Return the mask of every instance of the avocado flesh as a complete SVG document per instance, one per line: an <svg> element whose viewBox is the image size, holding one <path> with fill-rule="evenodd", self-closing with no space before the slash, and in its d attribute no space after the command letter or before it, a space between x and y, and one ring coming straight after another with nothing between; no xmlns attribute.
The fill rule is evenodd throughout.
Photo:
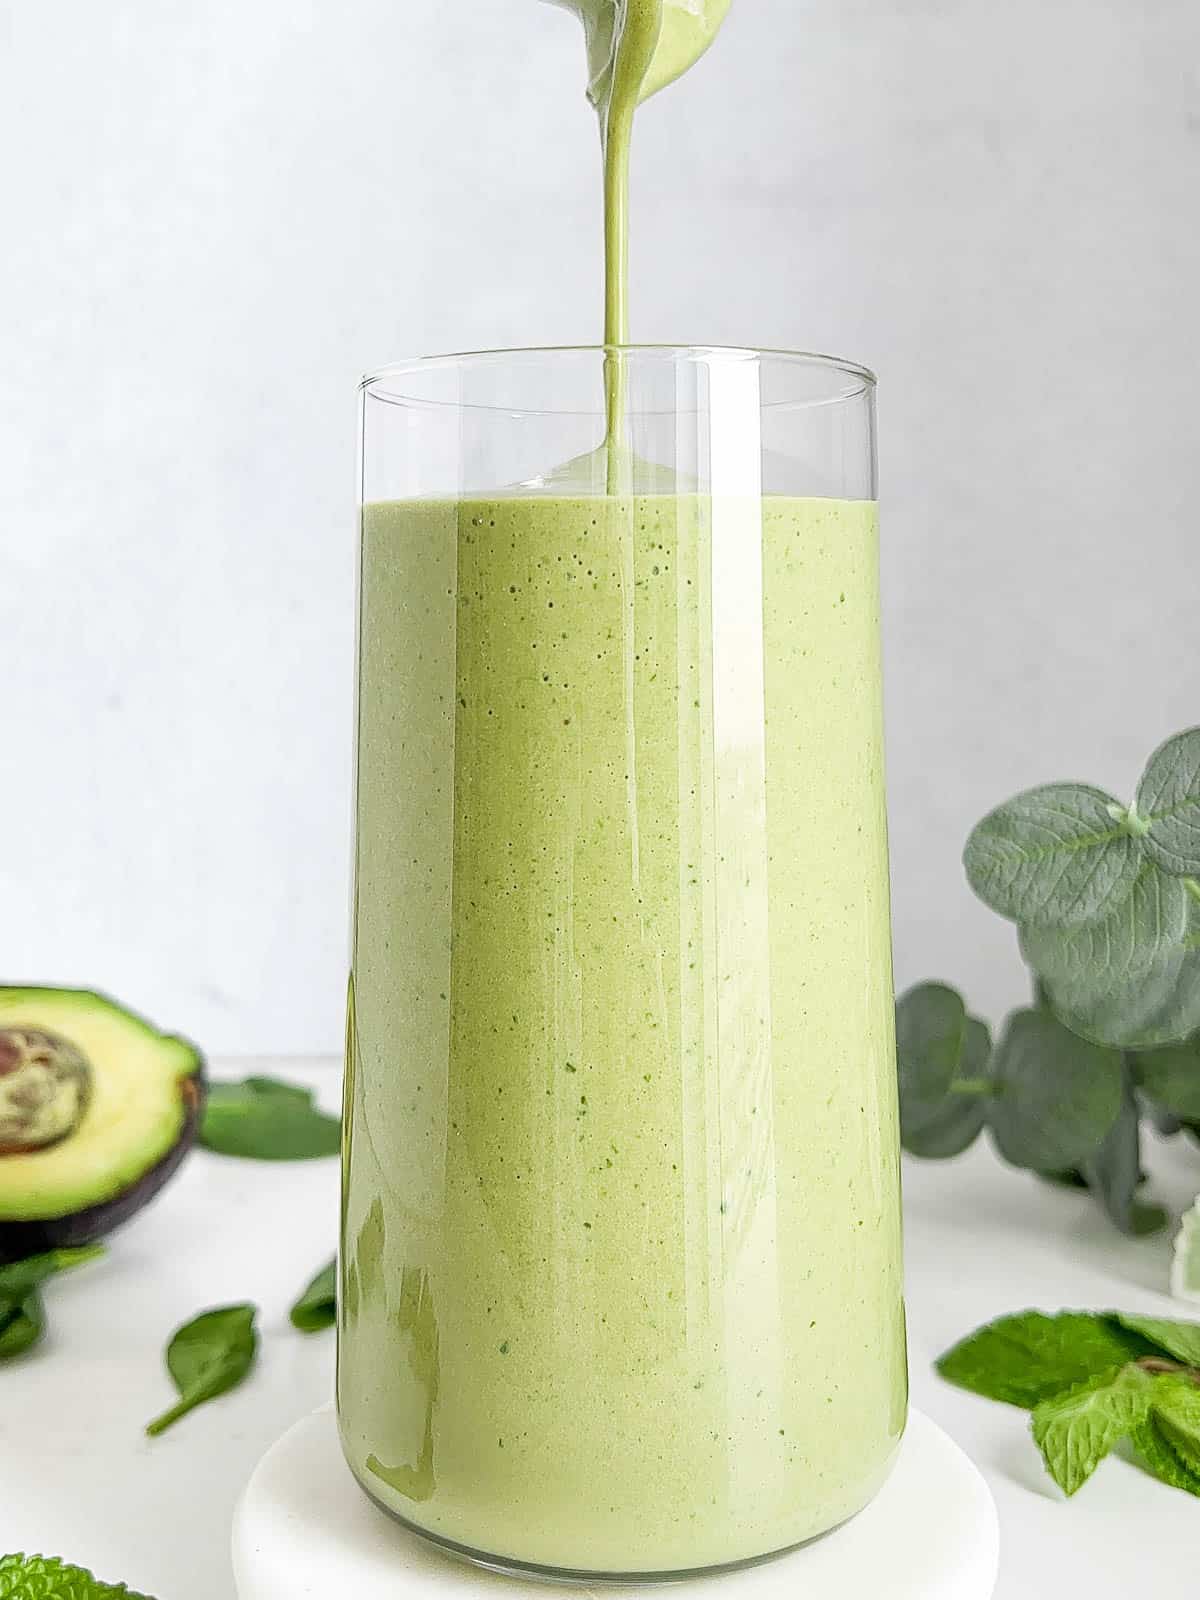
<svg viewBox="0 0 1200 1600"><path fill-rule="evenodd" d="M161 1033L105 996L82 990L0 987L0 1029L42 1029L74 1044L92 1066L91 1094L79 1122L65 1138L43 1148L0 1154L0 1260L44 1246L97 1237L137 1209L168 1177L194 1135L202 1096L202 1059L187 1041Z"/></svg>

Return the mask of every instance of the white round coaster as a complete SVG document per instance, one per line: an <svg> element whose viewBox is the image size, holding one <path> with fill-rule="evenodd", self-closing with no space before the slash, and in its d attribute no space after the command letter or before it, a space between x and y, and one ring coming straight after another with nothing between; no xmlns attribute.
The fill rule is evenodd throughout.
<svg viewBox="0 0 1200 1600"><path fill-rule="evenodd" d="M240 1600L329 1600L332 1595L359 1600L499 1600L501 1589L523 1589L543 1600L555 1585L498 1576L453 1558L403 1529L370 1503L343 1462L332 1408L325 1408L302 1420L277 1442L258 1465L234 1514L233 1561ZM673 1584L670 1595L714 1599L717 1589L729 1600L795 1600L955 1600L991 1600L997 1576L999 1539L995 1505L983 1477L960 1449L928 1418L913 1409L895 1469L870 1505L841 1529L785 1556L739 1571ZM649 1586L584 1585L619 1595L649 1592Z"/></svg>

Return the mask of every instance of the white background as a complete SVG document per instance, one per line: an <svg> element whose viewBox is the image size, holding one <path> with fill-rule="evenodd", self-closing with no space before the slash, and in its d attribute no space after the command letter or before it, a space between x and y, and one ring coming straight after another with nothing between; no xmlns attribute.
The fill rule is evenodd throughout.
<svg viewBox="0 0 1200 1600"><path fill-rule="evenodd" d="M4 153L0 315L0 976L102 985L216 1051L315 1051L337 1046L345 959L352 668L354 385L361 369L416 351L594 339L599 301L595 130L585 105L578 24L533 0L0 0L0 148ZM964 832L984 809L1028 782L1079 776L1128 792L1151 744L1200 716L1196 660L1200 462L1200 6L1184 0L736 0L724 37L691 77L645 108L637 135L634 204L634 337L834 349L880 370L891 789L899 979L945 975L993 1013L1021 992L1007 930L971 901L957 865Z"/></svg>

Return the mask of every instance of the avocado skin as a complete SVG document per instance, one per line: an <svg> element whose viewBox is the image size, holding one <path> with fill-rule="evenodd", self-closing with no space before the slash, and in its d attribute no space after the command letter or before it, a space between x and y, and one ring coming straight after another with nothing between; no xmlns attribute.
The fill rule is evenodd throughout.
<svg viewBox="0 0 1200 1600"><path fill-rule="evenodd" d="M195 1072L179 1081L186 1114L178 1138L165 1155L133 1184L110 1199L70 1215L42 1220L0 1221L0 1266L52 1249L79 1246L107 1236L141 1210L170 1180L195 1142L206 1101L206 1065L198 1054Z"/></svg>

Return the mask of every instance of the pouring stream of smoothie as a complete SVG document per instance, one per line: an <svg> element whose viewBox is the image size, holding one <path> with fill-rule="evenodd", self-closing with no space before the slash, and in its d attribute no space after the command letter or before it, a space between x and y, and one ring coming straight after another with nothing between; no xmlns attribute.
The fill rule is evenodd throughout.
<svg viewBox="0 0 1200 1600"><path fill-rule="evenodd" d="M630 464L621 444L625 385L621 347L628 343L628 205L630 154L634 116L639 103L686 71L711 44L731 0L550 0L579 14L584 24L589 66L588 94L599 115L603 168L605 297L604 314L606 433L606 486L610 495L631 487L621 466Z"/></svg>

